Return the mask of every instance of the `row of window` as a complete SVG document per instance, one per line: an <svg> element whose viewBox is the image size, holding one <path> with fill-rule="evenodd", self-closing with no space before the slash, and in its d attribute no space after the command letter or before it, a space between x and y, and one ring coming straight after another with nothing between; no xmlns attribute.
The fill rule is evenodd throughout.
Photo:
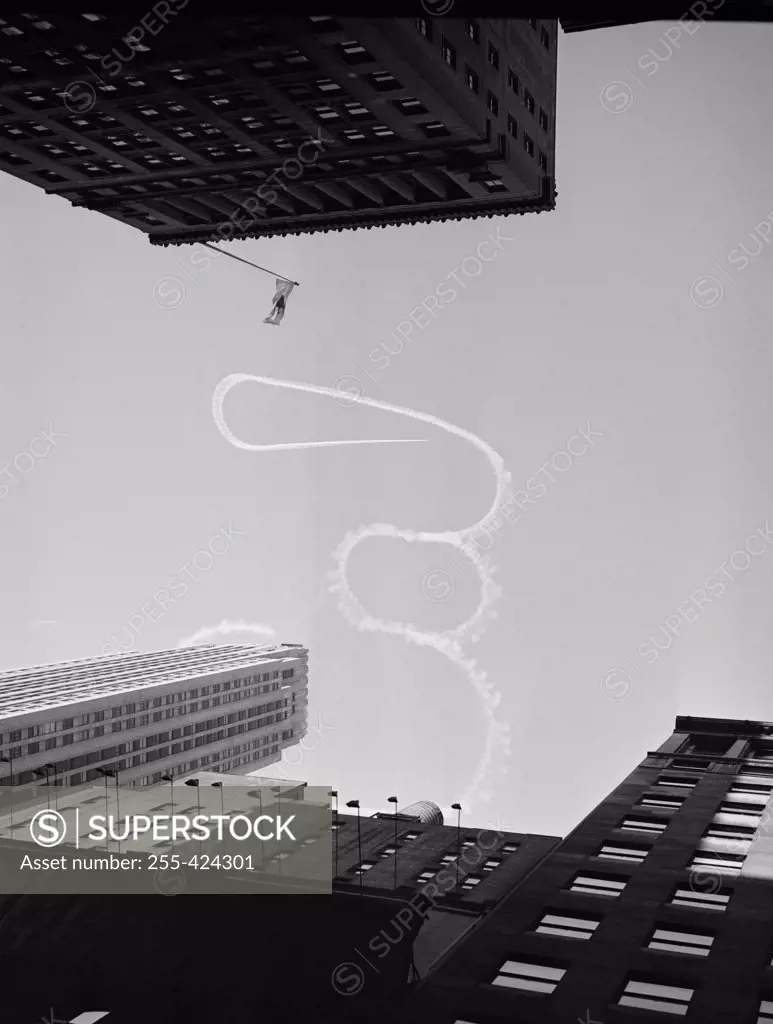
<svg viewBox="0 0 773 1024"><path fill-rule="evenodd" d="M719 869L722 873L738 874L765 806L773 791L773 778L756 774L748 768L734 780L705 835L700 848L689 864L690 870ZM693 988L664 983L639 973L628 977L618 999L619 1006L685 1015L694 992ZM553 993L569 968L552 960L523 957L518 960L505 960L492 984L529 992L547 994ZM685 925L657 924L649 935L645 948L677 955L708 957L717 934L712 930ZM535 933L561 938L590 941L604 918L599 914L575 912L563 909L547 909L531 928ZM565 890L577 895L619 899L630 879L584 869L573 876ZM733 892L724 885L707 892L678 883L667 902L676 907L718 911L727 910ZM641 863L650 851L648 845L604 842L596 855L603 859ZM668 819L627 814L618 827L627 830L659 835L668 827ZM660 808L678 811L687 799L686 795L647 793L636 806ZM695 788L698 778L663 772L655 783L658 788ZM758 1021L773 1020L773 1001L762 999Z"/></svg>
<svg viewBox="0 0 773 1024"><path fill-rule="evenodd" d="M536 108L535 99L529 90L521 85L519 77L512 69L508 69L508 84L512 92L521 99L522 106L534 117ZM465 81L469 89L477 95L479 92L479 79L477 74L469 65L465 65ZM499 99L491 90L487 90L487 108L496 118L499 114ZM549 118L547 112L540 106L539 111L539 126L542 131L547 134L549 130Z"/></svg>
<svg viewBox="0 0 773 1024"><path fill-rule="evenodd" d="M216 699L201 701L201 709L219 704L242 699L248 696L277 691L281 684L277 682L269 683L270 678L279 679L279 671L240 678L220 684L212 684L181 691L161 697L136 701L81 715L56 720L11 731L0 735L0 745L20 742L22 738L31 739L83 726L102 722L109 718L113 720L148 710L181 703L201 697L206 699L209 695L224 694ZM243 687L253 687L259 683L265 684L261 688L246 690L226 696L230 690L236 691ZM294 675L294 669L281 671L281 679L291 679ZM198 705L192 705L190 711L199 711Z"/></svg>
<svg viewBox="0 0 773 1024"><path fill-rule="evenodd" d="M641 1009L683 1016L687 1014L695 989L687 985L676 985L657 980L654 976L638 972L628 975L616 1004L623 1008ZM494 985L535 993L553 994L568 969L555 963L541 963L530 958L518 960L506 960L493 980ZM760 1001L757 1020L759 1024L773 1020L773 999L763 997ZM473 1024L468 1021L457 1021L456 1024Z"/></svg>
<svg viewBox="0 0 773 1024"><path fill-rule="evenodd" d="M167 719L185 716L227 703L240 701L259 694L260 688L241 692L174 707L152 713L115 721L110 724L110 732L114 733L128 731ZM75 743L83 742L105 735L106 726L98 726L47 739L44 745L44 750L50 750ZM227 716L227 721L230 722L257 715L289 706L290 698L286 698L251 708L247 711L235 712ZM42 746L39 742L32 742L22 746L9 749L9 755L15 759L27 755L37 754ZM104 721L104 712L97 712L83 717L99 721ZM153 744L152 736L134 742L144 746ZM198 722L195 727L195 732L201 732L207 726L208 722ZM24 730L28 734L41 734L33 732L42 727L34 726ZM187 735L192 727L186 727L183 734Z"/></svg>
<svg viewBox="0 0 773 1024"><path fill-rule="evenodd" d="M546 51L550 51L550 32L543 26L539 26L537 19L529 19L530 27L535 31L539 30L541 42ZM480 32L478 20L468 19L465 24L466 33L473 43L480 45ZM432 24L427 18L416 18L416 26L419 31L430 43L433 37ZM489 40L488 45L488 61L495 69L499 69L499 51Z"/></svg>
<svg viewBox="0 0 773 1024"><path fill-rule="evenodd" d="M464 851L477 846L477 839L467 838L461 842L459 853L445 853L434 867L426 868L417 876L416 883L425 884L437 876L439 872L454 865L459 861L460 867L464 867ZM367 859L354 865L350 870L357 876L363 875L382 861L397 855L403 843L412 841L420 837L420 832L407 832L398 838L398 842L387 845L377 852L374 859ZM488 857L475 873L466 874L460 881L459 888L468 891L473 889L484 880L486 875L491 873L504 862L504 857ZM502 854L511 854L518 850L518 843L505 843L498 852ZM337 830L345 823L334 823L333 830Z"/></svg>
<svg viewBox="0 0 773 1024"><path fill-rule="evenodd" d="M523 107L534 117L536 106L534 97L526 87L522 87L519 77L512 69L508 67L508 86L515 95L521 97ZM441 51L444 61L455 71L457 64L456 50L445 36L441 36ZM479 77L476 71L465 63L465 82L476 95L479 91ZM498 72L500 63L499 50L489 41L488 46L488 63ZM498 116L499 108L499 98L492 92L487 89L487 107L494 116ZM549 117L545 109L539 108L539 128L547 134L549 130ZM417 23L418 28L427 39L431 41L431 32L428 28L430 23L426 19L418 18ZM513 137L517 137L516 119L509 115L509 129ZM533 144L523 146L533 156ZM474 26L477 33L476 22L468 22L468 26ZM470 35L474 42L478 42L477 36ZM549 36L543 27L542 32L547 35L549 49Z"/></svg>
<svg viewBox="0 0 773 1024"><path fill-rule="evenodd" d="M108 762L120 755L177 740L145 754L136 754L131 761L132 766L164 758L197 747L206 746L232 736L264 728L271 724L286 720L291 714L290 710L222 728L226 723L250 717L253 712L257 714L258 709L254 708L234 715L225 716L177 729L138 739L112 747L92 751L56 764L55 771L64 773L76 770L87 765L95 765L101 762ZM15 784L20 786L34 781L36 777L34 769L15 774ZM194 739L183 739L187 736L193 736L194 732L201 733ZM70 777L69 785L79 784ZM203 732L207 727L217 731Z"/></svg>
<svg viewBox="0 0 773 1024"><path fill-rule="evenodd" d="M186 774L209 766L213 770L224 773L242 765L252 763L267 756L273 755L279 752L279 745L275 744L258 754L257 758L248 754L220 764L216 767L219 757L204 757L196 759L181 766L177 766L173 773L169 770L156 772L152 775L145 776L136 781L139 786L147 786L160 783L165 774Z"/></svg>

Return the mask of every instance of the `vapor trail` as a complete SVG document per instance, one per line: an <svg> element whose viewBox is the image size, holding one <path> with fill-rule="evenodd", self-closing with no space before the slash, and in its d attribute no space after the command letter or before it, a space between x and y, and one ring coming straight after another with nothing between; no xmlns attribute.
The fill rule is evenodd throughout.
<svg viewBox="0 0 773 1024"><path fill-rule="evenodd" d="M329 574L331 592L337 596L339 610L358 631L397 635L419 646L430 646L444 655L463 672L479 698L487 728L485 747L471 781L460 800L468 811L473 804L491 800L493 780L502 774L510 751L510 730L508 724L498 719L496 712L502 697L475 660L466 656L462 646L465 641L477 642L494 614L493 606L502 591L493 578L494 570L488 555L480 551L475 541L485 533L489 538L501 525L496 513L512 496L511 476L497 451L474 434L434 416L367 397L345 393L346 401L398 414L432 425L472 443L488 459L495 477L495 494L490 510L473 525L445 533L405 530L388 523L375 523L347 533L332 556L336 566ZM481 584L481 599L474 613L458 627L440 632L424 632L410 624L380 620L368 614L354 595L348 583L347 564L353 549L367 537L388 537L412 543L419 541L454 546L474 564ZM347 441L310 441L268 445L251 444L236 437L225 422L223 407L226 395L237 385L247 381L337 398L343 397L341 391L327 387L240 373L226 376L216 387L213 396L213 415L219 433L234 446L246 451L270 451L356 444L396 443L392 441L365 440Z"/></svg>

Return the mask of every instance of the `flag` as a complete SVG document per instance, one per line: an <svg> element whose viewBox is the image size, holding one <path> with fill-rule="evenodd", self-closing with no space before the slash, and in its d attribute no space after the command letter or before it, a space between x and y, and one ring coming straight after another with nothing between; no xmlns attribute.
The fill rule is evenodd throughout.
<svg viewBox="0 0 773 1024"><path fill-rule="evenodd" d="M272 310L269 316L263 320L263 323L275 325L280 325L286 309L287 300L294 287L293 283L284 279L276 278L276 291L273 298L273 305Z"/></svg>

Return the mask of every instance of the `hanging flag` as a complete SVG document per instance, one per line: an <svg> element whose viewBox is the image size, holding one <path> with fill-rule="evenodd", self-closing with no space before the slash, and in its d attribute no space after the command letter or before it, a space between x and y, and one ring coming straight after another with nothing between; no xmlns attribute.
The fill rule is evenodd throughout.
<svg viewBox="0 0 773 1024"><path fill-rule="evenodd" d="M276 291L273 298L273 307L270 315L262 321L263 323L275 325L279 326L285 313L287 300L294 287L293 283L284 279L276 278Z"/></svg>

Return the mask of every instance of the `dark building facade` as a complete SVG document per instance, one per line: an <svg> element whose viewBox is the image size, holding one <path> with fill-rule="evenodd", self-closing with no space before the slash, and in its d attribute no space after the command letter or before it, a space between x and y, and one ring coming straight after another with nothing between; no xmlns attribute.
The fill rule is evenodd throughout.
<svg viewBox="0 0 773 1024"><path fill-rule="evenodd" d="M554 206L557 21L443 18L224 17L173 0L157 6L132 28L117 14L7 15L0 25L0 168L63 198L146 232L152 243L164 245L551 210Z"/></svg>
<svg viewBox="0 0 773 1024"><path fill-rule="evenodd" d="M414 980L422 979L462 937L471 933L494 907L527 877L532 870L559 844L561 838L507 832L502 830L424 823L407 808L401 813L358 818L350 814L339 814L334 824L333 851L335 885L339 891L394 894L407 902L424 922L415 939L413 952ZM375 977L391 940L400 941L393 935L377 935L363 948L361 961L367 975Z"/></svg>
<svg viewBox="0 0 773 1024"><path fill-rule="evenodd" d="M631 1024L679 1017L696 1024L753 1024L773 1020L773 838L770 809L773 805L773 725L758 722L677 717L674 733L642 762L535 870L458 944L416 989L411 1020L425 1024L458 1024L603 1022L607 1024Z"/></svg>
<svg viewBox="0 0 773 1024"><path fill-rule="evenodd" d="M332 838L327 826L314 840L333 854L334 888L331 895L286 895L248 894L225 874L218 881L224 895L209 895L203 874L188 869L177 892L165 882L156 895L48 895L32 891L37 884L45 892L44 871L30 881L26 896L0 896L0 973L4 979L0 1019L18 1024L37 1024L53 1011L59 1024L90 1010L110 1011L105 1024L241 1024L297 1020L389 1024L405 1021L418 980L465 935L474 930L491 910L556 846L560 839L444 825L437 806L425 800L396 814L379 814L371 818L334 814ZM52 852L33 845L22 828L9 843L7 809L0 844L0 882L24 852L33 858ZM17 791L14 821L27 823L41 796L28 786ZM282 783L281 802L286 809L304 797L305 784ZM217 784L243 787L245 778L221 774ZM274 859L268 858L256 878L276 877ZM140 804L125 794L123 813L135 813ZM213 774L197 775L200 785L212 785ZM296 855L303 858L307 840Z"/></svg>

